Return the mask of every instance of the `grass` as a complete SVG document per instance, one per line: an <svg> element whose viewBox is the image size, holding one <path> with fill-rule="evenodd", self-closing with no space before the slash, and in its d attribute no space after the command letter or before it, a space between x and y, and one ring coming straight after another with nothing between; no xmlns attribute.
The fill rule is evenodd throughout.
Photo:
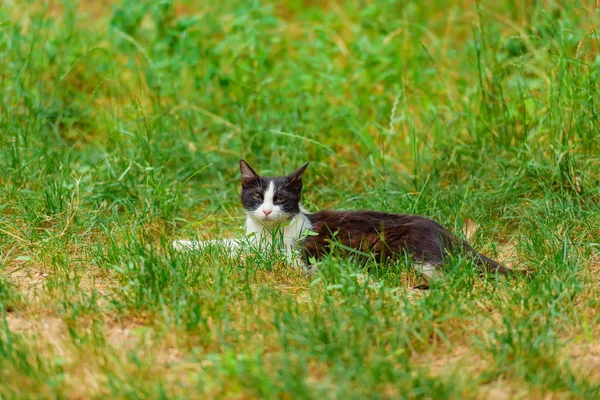
<svg viewBox="0 0 600 400"><path fill-rule="evenodd" d="M0 13L0 398L596 398L600 396L600 294L598 290L600 265L600 182L598 15L593 2L442 1L426 6L416 1L219 1L23 1L4 1ZM427 292L411 290L419 278L405 267L372 268L369 273L345 260L329 258L313 281L272 253L231 259L217 249L201 253L175 253L169 248L172 239L239 236L243 231L237 160L243 157L264 174L287 173L308 160L304 198L307 208L373 209L420 214L435 218L460 236L467 221L478 226L470 239L477 248L509 265L534 269L531 281L482 278L458 259L447 278Z"/></svg>

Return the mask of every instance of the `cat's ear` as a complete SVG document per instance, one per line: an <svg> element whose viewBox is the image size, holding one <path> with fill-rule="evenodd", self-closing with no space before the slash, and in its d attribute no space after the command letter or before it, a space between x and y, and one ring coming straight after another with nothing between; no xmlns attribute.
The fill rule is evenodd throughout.
<svg viewBox="0 0 600 400"><path fill-rule="evenodd" d="M242 160L240 160L240 169L242 181L242 186L246 186L254 182L259 180L259 176L249 165L246 161Z"/></svg>
<svg viewBox="0 0 600 400"><path fill-rule="evenodd" d="M300 183L301 185L302 181L303 175L309 163L308 161L307 163L302 166L288 176L286 184L290 185L291 184L296 184Z"/></svg>

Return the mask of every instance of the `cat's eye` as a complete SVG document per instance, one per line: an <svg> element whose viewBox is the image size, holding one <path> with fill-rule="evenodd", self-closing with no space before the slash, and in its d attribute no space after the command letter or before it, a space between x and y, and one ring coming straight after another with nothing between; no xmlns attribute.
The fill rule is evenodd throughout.
<svg viewBox="0 0 600 400"><path fill-rule="evenodd" d="M256 193L252 195L252 198L256 200L261 200L262 196L258 193Z"/></svg>
<svg viewBox="0 0 600 400"><path fill-rule="evenodd" d="M284 201L284 197L281 195L276 195L274 199L275 202L282 202Z"/></svg>

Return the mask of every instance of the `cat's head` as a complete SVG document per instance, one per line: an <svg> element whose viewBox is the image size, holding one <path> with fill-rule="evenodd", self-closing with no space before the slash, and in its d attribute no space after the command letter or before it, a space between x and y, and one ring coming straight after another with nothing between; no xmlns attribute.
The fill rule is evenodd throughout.
<svg viewBox="0 0 600 400"><path fill-rule="evenodd" d="M263 223L276 223L290 220L300 212L300 203L302 187L302 180L304 172L309 163L307 163L289 175L278 177L267 177L258 175L244 160L240 160L241 179L242 183L241 200L246 213L252 218Z"/></svg>

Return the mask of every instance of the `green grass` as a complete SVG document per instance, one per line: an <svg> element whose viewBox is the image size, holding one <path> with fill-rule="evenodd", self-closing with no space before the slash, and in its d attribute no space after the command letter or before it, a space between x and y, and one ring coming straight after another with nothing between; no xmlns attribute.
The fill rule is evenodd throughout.
<svg viewBox="0 0 600 400"><path fill-rule="evenodd" d="M600 160L598 15L593 2L439 1L426 6L418 1L203 1L22 1L4 1L0 14L0 398L481 398L600 398L600 290ZM176 253L169 248L172 239L240 236L244 221L239 200L238 159L245 158L263 174L282 174L310 161L305 178L304 201L308 208L372 209L428 215L461 236L465 221L475 221L474 247L510 265L534 269L531 281L480 278L469 264L457 260L447 278L427 292L411 290L419 278L403 266L366 269L343 259L328 258L313 281L288 266L279 254L256 254L234 259L216 249L203 253Z"/></svg>

